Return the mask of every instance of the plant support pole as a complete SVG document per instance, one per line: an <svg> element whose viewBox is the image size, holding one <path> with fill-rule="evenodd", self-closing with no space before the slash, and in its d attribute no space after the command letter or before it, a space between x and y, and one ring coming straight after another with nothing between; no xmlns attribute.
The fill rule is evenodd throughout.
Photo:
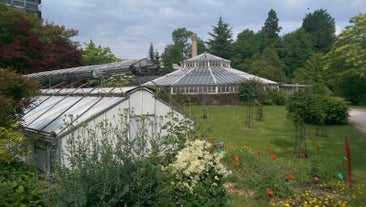
<svg viewBox="0 0 366 207"><path fill-rule="evenodd" d="M352 176L351 163L350 150L349 143L349 139L347 135L345 138L346 151L347 163L347 175L349 187L352 187Z"/></svg>

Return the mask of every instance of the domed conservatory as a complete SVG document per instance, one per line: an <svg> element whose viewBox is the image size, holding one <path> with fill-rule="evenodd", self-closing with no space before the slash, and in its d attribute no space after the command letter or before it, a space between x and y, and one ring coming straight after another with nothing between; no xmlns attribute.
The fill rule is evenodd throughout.
<svg viewBox="0 0 366 207"><path fill-rule="evenodd" d="M174 96L179 95L193 103L202 103L203 99L208 104L228 104L237 102L240 83L249 80L256 80L262 83L265 88L278 88L279 84L276 82L231 68L230 61L220 57L208 53L204 53L183 61L176 71L148 82L144 85L162 88L169 88L170 94Z"/></svg>

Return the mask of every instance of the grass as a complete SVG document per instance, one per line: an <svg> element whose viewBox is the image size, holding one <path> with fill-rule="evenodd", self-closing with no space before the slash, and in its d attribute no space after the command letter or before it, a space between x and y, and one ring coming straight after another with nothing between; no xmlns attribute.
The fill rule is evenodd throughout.
<svg viewBox="0 0 366 207"><path fill-rule="evenodd" d="M285 107L281 106L264 106L264 121L251 121L252 128L246 127L246 122L247 106L193 106L185 109L199 124L201 132L212 142L222 141L226 144L231 143L238 146L249 146L255 151L259 151L263 152L266 147L271 147L271 152L277 155L280 159L279 164L287 168L301 169L309 165L309 159L297 158L293 156L295 141L294 135L295 129L291 121L287 119L287 112ZM366 155L366 137L358 131L352 125L348 125L327 126L325 129L326 137L316 135L317 126L306 125L308 138L307 146L310 153L319 147L324 156L338 159L343 161L346 169L346 161L343 160L345 153L345 136L349 137L350 141L353 181L357 184L363 184L361 191L366 192L366 167L365 163ZM234 194L232 194L233 202L233 206L270 206L268 202L256 200ZM366 203L365 192L362 198L358 198L355 205L360 206ZM207 118L202 120L202 115L207 112Z"/></svg>

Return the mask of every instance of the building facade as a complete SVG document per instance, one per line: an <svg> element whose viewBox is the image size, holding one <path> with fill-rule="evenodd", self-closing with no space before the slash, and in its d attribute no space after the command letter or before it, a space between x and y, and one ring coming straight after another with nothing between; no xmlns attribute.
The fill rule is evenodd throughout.
<svg viewBox="0 0 366 207"><path fill-rule="evenodd" d="M41 12L40 8L41 0L0 0L0 3L4 3L8 6L10 6L17 9L26 11L26 12L35 14L39 17L41 18Z"/></svg>

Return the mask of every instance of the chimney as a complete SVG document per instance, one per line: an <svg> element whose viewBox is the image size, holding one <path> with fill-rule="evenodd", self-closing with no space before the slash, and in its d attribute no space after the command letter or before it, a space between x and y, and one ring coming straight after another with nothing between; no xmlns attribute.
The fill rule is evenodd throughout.
<svg viewBox="0 0 366 207"><path fill-rule="evenodd" d="M198 56L197 55L197 35L198 34L194 33L191 38L192 38L192 57Z"/></svg>

